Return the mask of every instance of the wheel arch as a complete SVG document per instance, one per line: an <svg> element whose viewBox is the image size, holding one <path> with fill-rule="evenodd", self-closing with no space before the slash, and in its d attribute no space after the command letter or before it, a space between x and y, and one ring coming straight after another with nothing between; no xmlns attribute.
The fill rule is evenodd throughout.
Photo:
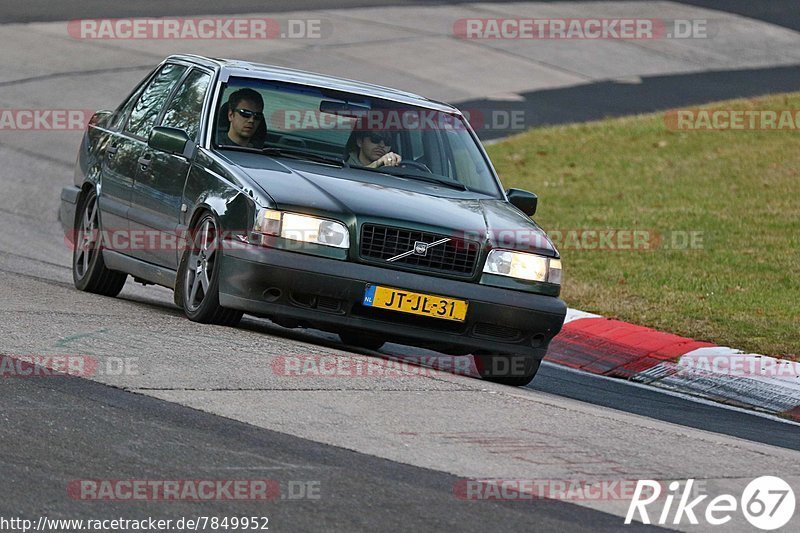
<svg viewBox="0 0 800 533"><path fill-rule="evenodd" d="M89 180L85 180L79 188L80 190L78 198L78 202L82 201L88 193L92 191L97 192L99 197L98 184Z"/></svg>
<svg viewBox="0 0 800 533"><path fill-rule="evenodd" d="M219 215L214 211L213 207L206 202L201 202L195 205L194 209L189 217L186 225L187 237L189 237L189 233L194 230L198 222L206 213L211 213L219 220ZM173 296L174 302L178 307L182 307L183 289L183 285L181 281L181 271L184 266L187 254L185 249L181 254L178 265L176 276L175 284L173 288Z"/></svg>

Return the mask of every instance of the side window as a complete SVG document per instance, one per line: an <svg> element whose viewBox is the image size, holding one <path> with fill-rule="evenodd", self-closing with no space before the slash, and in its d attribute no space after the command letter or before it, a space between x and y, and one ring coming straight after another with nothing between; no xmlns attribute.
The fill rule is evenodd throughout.
<svg viewBox="0 0 800 533"><path fill-rule="evenodd" d="M121 127L124 121L129 114L133 106L137 102L139 95L139 90L137 93L131 96L129 100L119 109L113 123L115 129Z"/></svg>
<svg viewBox="0 0 800 533"><path fill-rule="evenodd" d="M183 129L188 133L190 138L195 139L199 128L202 111L206 90L210 82L210 75L196 68L187 77L181 85L173 98L168 105L161 125Z"/></svg>
<svg viewBox="0 0 800 533"><path fill-rule="evenodd" d="M135 89L130 95L116 110L113 120L113 128L118 129L122 128L131 110L138 100L144 86L148 84L148 80L154 75L155 69L139 82L139 83Z"/></svg>
<svg viewBox="0 0 800 533"><path fill-rule="evenodd" d="M134 135L147 138L163 105L174 86L186 70L186 66L167 64L161 70L144 90L132 111L125 130Z"/></svg>

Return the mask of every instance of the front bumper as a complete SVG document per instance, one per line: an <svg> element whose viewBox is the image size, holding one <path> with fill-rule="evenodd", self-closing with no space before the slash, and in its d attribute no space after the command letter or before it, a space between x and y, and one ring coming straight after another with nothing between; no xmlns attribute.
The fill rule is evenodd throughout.
<svg viewBox="0 0 800 533"><path fill-rule="evenodd" d="M390 341L448 351L468 353L477 350L528 355L542 359L551 340L561 329L566 313L566 304L556 297L548 296L413 273L287 251L243 244L224 250L220 275L220 305L284 322L289 321L328 331L354 330L375 333ZM361 304L368 283L469 300L466 322L456 322L367 307Z"/></svg>

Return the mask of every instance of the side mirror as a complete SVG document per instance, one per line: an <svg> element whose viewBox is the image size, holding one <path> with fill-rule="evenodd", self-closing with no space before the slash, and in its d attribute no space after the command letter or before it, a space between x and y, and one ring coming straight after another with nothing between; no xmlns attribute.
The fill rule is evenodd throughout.
<svg viewBox="0 0 800 533"><path fill-rule="evenodd" d="M99 110L94 113L89 120L87 126L87 132L92 142L95 142L100 133L95 126L105 126L109 119L113 115L113 111L103 110Z"/></svg>
<svg viewBox="0 0 800 533"><path fill-rule="evenodd" d="M506 191L506 194L510 203L515 206L528 216L533 216L537 210L538 198L536 194L524 190L511 188Z"/></svg>
<svg viewBox="0 0 800 533"><path fill-rule="evenodd" d="M104 110L97 110L90 118L88 124L93 126L98 124L103 125L109 117L113 115L114 111Z"/></svg>
<svg viewBox="0 0 800 533"><path fill-rule="evenodd" d="M148 146L153 149L163 151L168 153L177 154L190 159L194 156L195 144L184 130L170 127L158 126L153 128L148 141Z"/></svg>

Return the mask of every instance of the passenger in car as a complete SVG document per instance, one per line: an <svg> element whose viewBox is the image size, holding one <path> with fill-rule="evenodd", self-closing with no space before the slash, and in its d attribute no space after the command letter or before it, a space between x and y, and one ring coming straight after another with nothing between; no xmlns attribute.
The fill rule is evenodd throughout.
<svg viewBox="0 0 800 533"><path fill-rule="evenodd" d="M228 99L227 116L230 123L227 134L227 138L223 140L223 144L236 145L261 148L256 145L254 137L263 135L263 128L264 116L263 111L264 105L262 96L255 90L248 88L242 88L230 94Z"/></svg>
<svg viewBox="0 0 800 533"><path fill-rule="evenodd" d="M348 142L348 157L347 162L349 165L362 166L372 168L377 168L381 166L398 166L402 161L402 157L398 154L390 151L392 142L390 134L377 130L372 131L356 129L352 134Z"/></svg>

